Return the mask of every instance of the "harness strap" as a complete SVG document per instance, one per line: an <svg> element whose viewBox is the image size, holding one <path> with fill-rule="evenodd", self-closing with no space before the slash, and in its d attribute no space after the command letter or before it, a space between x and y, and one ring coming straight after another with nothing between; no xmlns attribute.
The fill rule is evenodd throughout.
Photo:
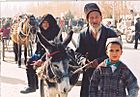
<svg viewBox="0 0 140 97"><path fill-rule="evenodd" d="M54 52L53 52L49 54L47 54L47 57L50 57L56 54L60 53L60 51L56 51Z"/></svg>

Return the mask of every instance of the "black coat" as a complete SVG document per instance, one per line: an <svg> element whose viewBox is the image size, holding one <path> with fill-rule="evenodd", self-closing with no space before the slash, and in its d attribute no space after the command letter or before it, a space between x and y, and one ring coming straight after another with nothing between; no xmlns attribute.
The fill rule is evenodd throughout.
<svg viewBox="0 0 140 97"><path fill-rule="evenodd" d="M46 39L50 41L55 39L54 38L58 35L58 34L60 30L58 26L57 26L53 28L51 28L49 29L41 33L43 33L43 37L44 35ZM35 53L37 54L41 54L41 57L45 52L45 50L42 46L39 41L37 41L37 45Z"/></svg>
<svg viewBox="0 0 140 97"><path fill-rule="evenodd" d="M110 29L105 27L106 26L102 26L101 30L101 34L99 39L97 42L93 37L89 31L89 27L86 28L80 33L77 47L76 52L78 52L84 55L86 55L88 53L87 57L90 61L96 59L97 59L99 64L100 63L106 58L107 58L107 56L105 52L105 47L107 39L108 38L113 37L117 37L117 35L114 31ZM80 97L88 97L89 87L89 81L93 72L94 69L91 69L91 68L83 72L83 76L81 90Z"/></svg>
<svg viewBox="0 0 140 97"><path fill-rule="evenodd" d="M140 32L140 21L137 21L136 25L135 23L135 31L136 33Z"/></svg>
<svg viewBox="0 0 140 97"><path fill-rule="evenodd" d="M59 35L60 30L59 26L58 26L56 21L54 17L52 15L48 14L46 15L44 15L41 20L39 27L42 35L49 41L53 41L56 36L57 38L58 33ZM37 44L35 54L40 54L40 56L44 55L45 51L46 52L44 48L43 48L37 38L37 42L36 40ZM44 30L41 26L44 21L48 21L49 25L49 28L46 30ZM62 36L61 34L60 40L62 41ZM45 61L45 57L41 60Z"/></svg>

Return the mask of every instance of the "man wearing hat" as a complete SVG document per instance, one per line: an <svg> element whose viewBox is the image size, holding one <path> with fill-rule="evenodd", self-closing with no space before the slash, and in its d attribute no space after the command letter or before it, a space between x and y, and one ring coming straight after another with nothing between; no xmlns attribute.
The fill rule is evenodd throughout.
<svg viewBox="0 0 140 97"><path fill-rule="evenodd" d="M140 17L139 17L136 19L137 21L135 25L135 40L134 49L137 49L138 45L138 40L140 40Z"/></svg>
<svg viewBox="0 0 140 97"><path fill-rule="evenodd" d="M105 27L105 26L101 24L102 18L102 14L97 4L93 3L89 3L85 5L84 10L84 11L86 18L88 24L87 27L83 29L78 38L78 44L76 50L76 52L78 52L86 56L88 60L88 61L92 61L93 65L92 63L89 67L91 68L87 68L83 73L82 85L81 86L80 97L88 97L89 95L89 85L91 76L97 65L103 61L107 56L105 52L105 47L107 39L108 38L113 37L117 37L117 35L114 31L110 29Z"/></svg>

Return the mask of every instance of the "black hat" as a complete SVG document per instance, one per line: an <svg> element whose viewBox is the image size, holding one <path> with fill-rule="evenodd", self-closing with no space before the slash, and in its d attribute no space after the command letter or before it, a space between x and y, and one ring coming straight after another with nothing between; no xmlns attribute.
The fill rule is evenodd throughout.
<svg viewBox="0 0 140 97"><path fill-rule="evenodd" d="M88 14L93 11L96 11L100 13L101 16L101 12L97 4L93 3L89 3L87 4L86 4L84 8L84 12L86 16L86 18L88 18Z"/></svg>

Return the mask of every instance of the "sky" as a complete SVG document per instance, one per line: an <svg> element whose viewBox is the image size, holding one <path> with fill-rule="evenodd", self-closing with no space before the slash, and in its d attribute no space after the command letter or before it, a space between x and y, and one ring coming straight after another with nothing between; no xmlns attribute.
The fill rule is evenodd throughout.
<svg viewBox="0 0 140 97"><path fill-rule="evenodd" d="M68 2L66 0L64 1L60 0L56 1L58 0L54 1L52 0L52 1L39 1L35 0L37 1L24 1L20 2L22 1L18 2L17 1L15 2L2 2L0 3L1 5L1 17L6 16L12 16L12 17L18 14L21 14L27 12L26 7L28 6L32 6L32 9L35 5L36 7L35 6L35 11L38 10L39 10L38 7L40 5L44 3L44 5L45 3L47 7L47 3L51 3L49 2L53 3L51 2L53 1L56 5L57 7L57 2L60 2L65 3L65 1ZM86 3L84 3L84 0L83 3L86 4L88 2L96 2L94 1L86 1ZM71 1L69 0L70 3L75 2L77 1L75 0ZM80 5L79 3L78 7ZM50 6L49 4L48 6Z"/></svg>
<svg viewBox="0 0 140 97"><path fill-rule="evenodd" d="M1 4L1 17L6 16L12 16L12 17L17 14L20 14L26 11L25 8L26 10L26 6L30 4L32 2L1 2L0 6Z"/></svg>
<svg viewBox="0 0 140 97"><path fill-rule="evenodd" d="M17 14L21 14L26 12L27 11L26 8L28 5L32 6L33 5L37 6L41 3L46 2L51 2L53 1L42 1L44 0L40 1L34 0L30 1L26 1L26 0L25 1L19 0L20 1L16 0L15 1L9 2L10 1L4 2L0 2L0 15L1 17L8 16L13 17L17 15ZM129 2L129 7L138 11L140 8L139 4L140 6L140 1L129 1L125 0L128 2ZM83 1L82 3L86 4L88 2L97 2L95 1ZM64 2L61 0L60 1L58 0L57 0L52 2L56 2L56 1L59 2ZM5 0L0 0L0 1L4 1ZM72 2L71 0L68 1ZM78 3L78 1L79 1L81 0L77 0ZM76 1L76 0L72 0L75 1Z"/></svg>

